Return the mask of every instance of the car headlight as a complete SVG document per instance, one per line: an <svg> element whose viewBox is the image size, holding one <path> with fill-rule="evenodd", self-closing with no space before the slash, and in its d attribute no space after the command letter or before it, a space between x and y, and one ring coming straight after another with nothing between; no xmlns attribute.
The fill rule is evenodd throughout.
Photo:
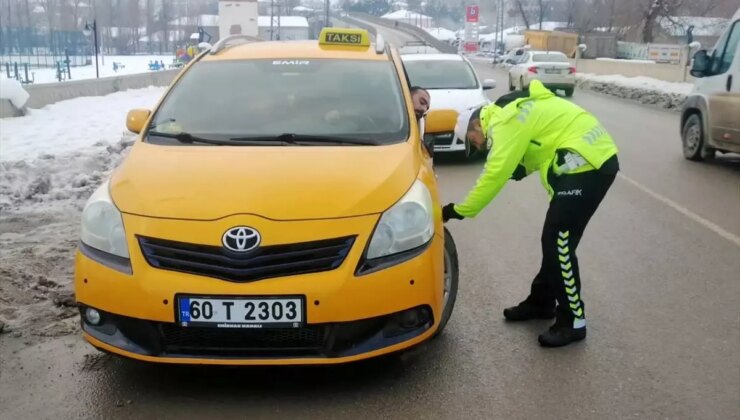
<svg viewBox="0 0 740 420"><path fill-rule="evenodd" d="M87 201L82 214L81 233L81 242L86 245L96 250L122 258L129 259L129 253L121 214L112 201L109 191L109 181L105 181Z"/></svg>
<svg viewBox="0 0 740 420"><path fill-rule="evenodd" d="M423 182L416 180L408 192L392 207L382 215L369 244L366 255L367 259L379 258L399 253L417 248L427 243L434 236L433 206L430 192Z"/></svg>

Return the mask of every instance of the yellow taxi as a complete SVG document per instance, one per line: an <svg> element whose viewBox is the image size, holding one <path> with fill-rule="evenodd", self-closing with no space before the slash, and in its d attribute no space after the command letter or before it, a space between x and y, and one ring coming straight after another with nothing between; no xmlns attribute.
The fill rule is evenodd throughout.
<svg viewBox="0 0 740 420"><path fill-rule="evenodd" d="M253 365L276 364L325 364L349 362L404 350L440 334L452 313L457 292L458 271L455 245L442 223L439 193L430 154L421 140L401 56L379 37L372 43L366 30L324 28L318 41L260 42L241 36L227 37L199 55L180 72L154 110L131 110L126 127L139 135L128 156L84 206L75 271L75 290L84 338L96 348L130 358L163 363Z"/></svg>

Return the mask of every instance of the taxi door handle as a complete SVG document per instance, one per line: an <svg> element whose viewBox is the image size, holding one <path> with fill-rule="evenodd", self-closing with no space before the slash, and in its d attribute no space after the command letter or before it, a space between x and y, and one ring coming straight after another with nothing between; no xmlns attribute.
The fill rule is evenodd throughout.
<svg viewBox="0 0 740 420"><path fill-rule="evenodd" d="M727 92L730 92L731 90L733 79L733 75L731 74L727 76L726 87Z"/></svg>

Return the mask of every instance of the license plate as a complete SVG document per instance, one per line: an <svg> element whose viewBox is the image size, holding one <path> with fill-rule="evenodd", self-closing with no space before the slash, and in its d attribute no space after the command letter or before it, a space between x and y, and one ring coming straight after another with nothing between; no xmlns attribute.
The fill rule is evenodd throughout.
<svg viewBox="0 0 740 420"><path fill-rule="evenodd" d="M545 73L548 74L560 74L561 72L561 70L557 69L545 69Z"/></svg>
<svg viewBox="0 0 740 420"><path fill-rule="evenodd" d="M244 297L222 298L187 296L178 296L178 323L182 326L226 328L300 328L304 322L304 297Z"/></svg>

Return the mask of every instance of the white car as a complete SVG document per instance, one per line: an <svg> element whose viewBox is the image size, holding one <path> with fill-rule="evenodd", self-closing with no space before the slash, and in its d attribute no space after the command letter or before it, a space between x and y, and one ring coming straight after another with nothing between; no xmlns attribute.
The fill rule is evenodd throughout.
<svg viewBox="0 0 740 420"><path fill-rule="evenodd" d="M509 87L510 91L527 88L532 80L540 80L549 90L564 90L565 96L569 97L573 95L575 87L575 78L576 68L572 66L566 55L560 52L550 51L535 51L527 50L520 56L515 58L514 64L509 70Z"/></svg>
<svg viewBox="0 0 740 420"><path fill-rule="evenodd" d="M431 102L430 111L435 110L449 109L458 112L490 103L485 91L495 88L495 80L487 79L481 82L471 63L461 55L455 54L402 54L402 60L410 82L412 86L419 86L429 91ZM465 139L454 138L454 123L447 132L425 133L425 142L434 144L434 153L444 153L451 152L462 154L467 158L471 158L475 155L475 151Z"/></svg>

